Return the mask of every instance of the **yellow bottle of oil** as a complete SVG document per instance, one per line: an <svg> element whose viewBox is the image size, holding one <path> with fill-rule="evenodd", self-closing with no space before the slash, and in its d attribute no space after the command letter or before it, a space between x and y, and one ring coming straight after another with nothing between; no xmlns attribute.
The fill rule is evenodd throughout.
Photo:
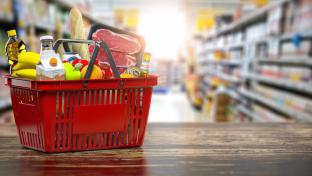
<svg viewBox="0 0 312 176"><path fill-rule="evenodd" d="M18 58L18 54L22 52L26 51L26 47L23 41L17 38L16 30L8 30L7 33L9 38L6 44L5 48L8 59L9 65L13 66L12 65L17 62Z"/></svg>
<svg viewBox="0 0 312 176"><path fill-rule="evenodd" d="M143 58L141 66L141 70L142 70L141 74L143 77L147 77L149 74L150 63L151 55L150 53L144 53L143 56Z"/></svg>

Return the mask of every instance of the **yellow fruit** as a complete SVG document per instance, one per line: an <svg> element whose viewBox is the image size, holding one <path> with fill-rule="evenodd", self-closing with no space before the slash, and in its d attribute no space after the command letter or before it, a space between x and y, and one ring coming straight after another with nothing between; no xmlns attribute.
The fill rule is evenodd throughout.
<svg viewBox="0 0 312 176"><path fill-rule="evenodd" d="M12 70L14 71L24 69L36 69L36 67L37 66L26 63L17 63L17 64L13 66Z"/></svg>
<svg viewBox="0 0 312 176"><path fill-rule="evenodd" d="M131 74L125 73L123 73L119 76L122 78L134 78L135 76Z"/></svg>
<svg viewBox="0 0 312 176"><path fill-rule="evenodd" d="M102 79L103 77L102 71L98 66L94 65L93 68L92 72L89 79ZM81 71L81 79L84 79L88 66L88 65L84 67Z"/></svg>
<svg viewBox="0 0 312 176"><path fill-rule="evenodd" d="M39 63L40 59L40 54L33 52L23 52L19 54L18 57L18 63L26 63L30 65L37 65Z"/></svg>
<svg viewBox="0 0 312 176"><path fill-rule="evenodd" d="M8 61L9 65L13 65L15 63L11 60Z"/></svg>
<svg viewBox="0 0 312 176"><path fill-rule="evenodd" d="M11 76L14 77L19 77L16 75L16 71L12 71L12 72Z"/></svg>
<svg viewBox="0 0 312 176"><path fill-rule="evenodd" d="M12 75L12 76L15 75L18 77L22 78L26 78L35 80L36 78L36 69L24 69L15 71L14 72Z"/></svg>

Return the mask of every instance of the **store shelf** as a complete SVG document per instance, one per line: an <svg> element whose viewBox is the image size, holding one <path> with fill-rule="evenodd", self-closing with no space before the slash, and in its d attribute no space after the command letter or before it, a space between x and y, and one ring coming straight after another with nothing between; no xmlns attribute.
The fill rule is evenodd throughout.
<svg viewBox="0 0 312 176"><path fill-rule="evenodd" d="M298 35L302 38L307 39L312 38L312 31L302 31L300 32L286 33L280 36L279 40L284 41L292 40L293 37L297 35Z"/></svg>
<svg viewBox="0 0 312 176"><path fill-rule="evenodd" d="M216 60L211 60L207 59L209 60L203 61L204 63L213 64L229 65L234 66L240 66L242 63L242 61L236 59L232 59L228 60L230 59Z"/></svg>
<svg viewBox="0 0 312 176"><path fill-rule="evenodd" d="M240 93L248 98L255 100L268 106L290 117L290 118L294 118L300 121L311 122L312 122L312 116L309 114L302 112L297 111L290 108L289 108L279 105L268 98L265 98L265 96L260 95L251 91L246 90L241 88Z"/></svg>
<svg viewBox="0 0 312 176"><path fill-rule="evenodd" d="M0 112L6 109L11 107L12 106L11 101L11 99L9 98L3 98L5 99L1 99L0 102Z"/></svg>
<svg viewBox="0 0 312 176"><path fill-rule="evenodd" d="M312 95L312 84L306 83L295 82L288 80L276 78L271 77L267 77L259 75L253 74L246 74L248 75L244 75L244 77L251 79L257 80L258 81L267 83L273 85L280 86L285 88L294 90L310 94Z"/></svg>
<svg viewBox="0 0 312 176"><path fill-rule="evenodd" d="M62 0L49 0L47 1L52 2L67 10L70 10L73 6L74 5L66 1ZM83 17L89 21L93 23L96 23L103 24L103 23L99 21L99 20L92 17L92 16L85 12L81 11Z"/></svg>
<svg viewBox="0 0 312 176"><path fill-rule="evenodd" d="M223 92L235 99L238 100L240 100L240 96L237 92L232 89L228 88L226 88Z"/></svg>
<svg viewBox="0 0 312 176"><path fill-rule="evenodd" d="M213 71L210 71L206 72L207 74L219 77L219 78L224 80L227 81L234 83L241 83L242 81L240 79L230 75L223 73L219 71L211 72Z"/></svg>
<svg viewBox="0 0 312 176"><path fill-rule="evenodd" d="M260 9L250 13L241 18L241 19L234 22L217 32L217 35L222 35L228 33L232 31L237 30L248 25L265 18L266 17L269 10L277 6L281 5L290 1L291 0L281 0L279 1L278 1L271 3L268 5Z"/></svg>
<svg viewBox="0 0 312 176"><path fill-rule="evenodd" d="M0 12L0 22L3 23L13 23L13 16L1 14Z"/></svg>
<svg viewBox="0 0 312 176"><path fill-rule="evenodd" d="M238 49L243 48L245 44L246 43L240 42L239 43L229 44L228 44L226 48L229 50Z"/></svg>
<svg viewBox="0 0 312 176"><path fill-rule="evenodd" d="M6 58L5 58L1 56L0 57L0 70L8 70L9 69L9 65Z"/></svg>
<svg viewBox="0 0 312 176"><path fill-rule="evenodd" d="M258 122L262 121L262 118L257 114L249 110L243 106L237 106L237 110L242 113L244 114L248 117L253 121Z"/></svg>
<svg viewBox="0 0 312 176"><path fill-rule="evenodd" d="M234 77L230 75L223 73L219 72L215 75L219 77L220 77L220 78L230 82L237 83L241 83L241 79L240 81L239 78Z"/></svg>
<svg viewBox="0 0 312 176"><path fill-rule="evenodd" d="M308 57L296 56L288 56L290 57L285 57L273 59L257 59L257 62L262 63L274 64L287 65L287 64L292 65L299 65L308 66L312 66L312 58Z"/></svg>

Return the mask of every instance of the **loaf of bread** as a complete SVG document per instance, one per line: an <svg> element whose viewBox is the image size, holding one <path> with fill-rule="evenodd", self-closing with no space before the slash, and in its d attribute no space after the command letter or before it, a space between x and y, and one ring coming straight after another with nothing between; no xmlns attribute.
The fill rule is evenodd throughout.
<svg viewBox="0 0 312 176"><path fill-rule="evenodd" d="M69 28L72 40L73 39L81 39L86 40L87 38L87 34L83 23L83 19L82 15L80 11L77 7L73 7L70 11L69 16ZM84 59L89 60L90 56L89 54L88 47L86 44L73 44L73 51L77 53Z"/></svg>

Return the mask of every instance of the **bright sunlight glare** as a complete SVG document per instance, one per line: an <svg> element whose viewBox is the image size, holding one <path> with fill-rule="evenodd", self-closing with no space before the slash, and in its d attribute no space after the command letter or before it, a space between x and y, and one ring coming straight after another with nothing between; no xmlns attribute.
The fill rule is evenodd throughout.
<svg viewBox="0 0 312 176"><path fill-rule="evenodd" d="M147 11L148 12L141 13L139 29L139 33L145 37L146 43L146 51L152 52L153 58L170 59L177 59L177 53L179 48L184 40L185 34L185 19L183 13L177 10L169 9L165 10L164 9L155 13Z"/></svg>

